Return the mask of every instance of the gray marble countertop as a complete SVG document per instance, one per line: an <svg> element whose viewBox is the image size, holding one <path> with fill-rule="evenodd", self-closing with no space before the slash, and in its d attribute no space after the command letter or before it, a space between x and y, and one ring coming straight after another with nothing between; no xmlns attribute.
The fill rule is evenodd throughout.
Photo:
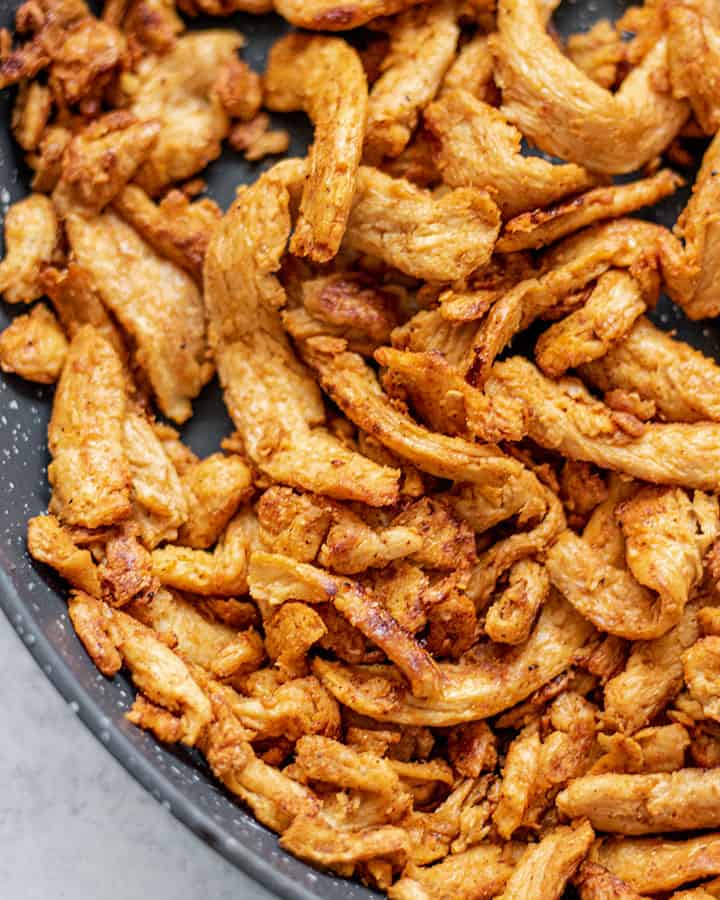
<svg viewBox="0 0 720 900"><path fill-rule="evenodd" d="M0 881L2 897L23 900L154 900L271 900L273 896L215 853L169 814L121 766L84 727L35 663L0 611L0 707L3 711L0 744L0 783L3 791L0 806Z"/></svg>

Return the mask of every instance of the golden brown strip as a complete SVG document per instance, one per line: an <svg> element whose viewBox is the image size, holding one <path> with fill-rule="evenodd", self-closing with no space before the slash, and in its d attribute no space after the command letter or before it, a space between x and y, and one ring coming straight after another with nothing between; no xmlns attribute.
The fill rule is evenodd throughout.
<svg viewBox="0 0 720 900"><path fill-rule="evenodd" d="M213 621L202 615L196 607L173 592L161 588L150 600L136 602L129 610L134 617L170 641L183 658L205 669L217 677L223 677L252 671L260 667L264 658L264 649L259 634L253 629L240 632L226 624Z"/></svg>
<svg viewBox="0 0 720 900"><path fill-rule="evenodd" d="M50 310L43 304L37 304L29 314L15 317L11 323L0 335L0 368L5 372L12 372L28 380L44 384L54 384L59 377L67 355L68 343L58 321Z"/></svg>
<svg viewBox="0 0 720 900"><path fill-rule="evenodd" d="M539 522L527 531L519 531L501 539L480 555L477 566L473 569L467 588L468 594L477 606L481 607L485 605L503 574L519 561L536 556L543 556L551 544L567 527L562 506L556 495L549 488L542 488L541 492L545 502L544 514Z"/></svg>
<svg viewBox="0 0 720 900"><path fill-rule="evenodd" d="M279 268L290 230L288 183L295 184L302 176L304 165L290 160L265 173L252 187L244 188L218 228L209 247L205 270L205 297L211 325L215 356L227 407L243 441L248 457L273 480L343 499L355 499L379 506L395 501L399 472L376 464L349 449L326 430L322 397L308 370L297 360L284 333L277 309L286 302L283 289L274 274Z"/></svg>
<svg viewBox="0 0 720 900"><path fill-rule="evenodd" d="M308 156L308 176L303 187L299 216L290 244L290 251L298 256L308 256L316 262L327 262L336 255L343 237L353 201L367 115L367 82L358 53L342 39L292 34L275 43L270 53L265 79L265 102L269 109L285 112L304 108L314 125L314 140Z"/></svg>
<svg viewBox="0 0 720 900"><path fill-rule="evenodd" d="M572 818L586 816L594 827L599 830L628 835L636 835L715 828L720 827L720 806L716 800L720 791L720 774L716 770L682 769L672 773L638 774L612 774L591 775L576 779L557 798L558 810Z"/></svg>
<svg viewBox="0 0 720 900"><path fill-rule="evenodd" d="M389 900L443 900L450 895L456 900L476 900L480 897L495 897L504 887L513 870L514 862L519 855L520 845L508 845L504 848L496 844L482 843L461 853L453 854L434 866L408 866L402 877L388 891Z"/></svg>
<svg viewBox="0 0 720 900"><path fill-rule="evenodd" d="M153 550L152 557L153 574L164 584L170 587L206 596L233 596L245 594L247 587L247 562L245 521L239 514L229 525L212 553L175 545L169 545Z"/></svg>
<svg viewBox="0 0 720 900"><path fill-rule="evenodd" d="M595 848L591 855L594 860L619 877L636 890L644 894L670 890L702 878L720 874L720 836L717 832L686 840L670 840L659 838L606 839Z"/></svg>
<svg viewBox="0 0 720 900"><path fill-rule="evenodd" d="M494 410L503 419L495 421L500 433L518 441L525 433L542 446L556 450L573 459L584 460L652 482L715 491L720 487L720 427L714 423L644 425L636 420L619 423L609 408L594 399L577 379L565 378L555 381L545 378L528 360L514 357L495 366L485 388ZM491 429L482 433L498 438L498 431ZM682 456L674 451L679 445L683 447Z"/></svg>
<svg viewBox="0 0 720 900"><path fill-rule="evenodd" d="M684 179L669 169L664 169L650 177L625 184L599 187L543 209L537 209L519 215L507 222L497 244L496 251L506 253L540 248L603 219L611 219L623 216L655 203L670 195L685 184Z"/></svg>
<svg viewBox="0 0 720 900"><path fill-rule="evenodd" d="M377 169L361 166L358 173L357 189L343 244L350 249L377 256L388 265L416 278L429 281L451 281L465 277L490 259L499 229L499 213L495 204L485 191L474 188L459 188L437 197L403 179L395 179Z"/></svg>
<svg viewBox="0 0 720 900"><path fill-rule="evenodd" d="M50 199L38 193L30 196L12 205L7 212L4 219L5 239L5 256L0 265L0 291L8 303L30 303L44 294L41 282L41 268L51 262L59 237L59 228L56 214Z"/></svg>
<svg viewBox="0 0 720 900"><path fill-rule="evenodd" d="M90 326L84 326L76 335L70 345L66 363L55 394L52 417L48 429L48 445L53 459L48 468L48 477L53 489L50 509L65 523L92 528L113 524L130 514L129 479L128 466L123 447L123 429L126 407L125 373L113 348Z"/></svg>
<svg viewBox="0 0 720 900"><path fill-rule="evenodd" d="M68 613L78 637L100 672L107 677L112 677L122 668L122 658L109 634L112 614L107 606L95 596L81 591L74 591L68 601Z"/></svg>
<svg viewBox="0 0 720 900"><path fill-rule="evenodd" d="M203 730L211 721L212 713L210 702L191 676L184 662L154 635L153 631L120 611L114 611L109 626L109 633L131 674L135 684L151 701L179 716L182 728L181 741L191 746L197 742Z"/></svg>
<svg viewBox="0 0 720 900"><path fill-rule="evenodd" d="M673 0L668 9L668 57L669 73L673 94L676 98L688 98L696 119L707 135L714 135L720 126L720 18L716 4L711 0Z"/></svg>
<svg viewBox="0 0 720 900"><path fill-rule="evenodd" d="M498 0L498 38L495 44L497 69L496 74L503 93L502 111L541 149L561 158L575 161L594 171L612 173L632 172L663 151L688 118L689 108L685 102L674 99L664 88L667 83L667 40L662 37L624 81L619 91L613 94L593 82L565 56L546 31L535 0Z"/></svg>
<svg viewBox="0 0 720 900"><path fill-rule="evenodd" d="M662 419L675 422L720 421L720 367L711 359L684 342L659 329L646 318L641 316L627 336L601 358L581 367L580 374L594 386L605 392L617 389L636 392L644 399L652 401Z"/></svg>
<svg viewBox="0 0 720 900"><path fill-rule="evenodd" d="M405 149L417 124L419 113L434 97L445 73L453 59L460 31L457 19L457 3L453 0L442 0L409 11L398 17L390 27L390 47L381 64L381 75L373 84L369 99L365 141L365 160L378 166L385 157L395 158Z"/></svg>
<svg viewBox="0 0 720 900"><path fill-rule="evenodd" d="M574 828L560 826L547 833L539 843L529 846L510 877L499 900L559 900L567 883L590 848L595 836L592 827L585 822Z"/></svg>
<svg viewBox="0 0 720 900"><path fill-rule="evenodd" d="M546 564L552 582L575 607L601 630L634 640L647 640L660 637L679 623L686 603L703 575L703 558L717 536L718 522L717 500L697 491L692 500L680 489L645 487L615 510L615 515L621 523L625 546L624 558L618 562L608 558L605 548L595 546L567 530L548 551Z"/></svg>
<svg viewBox="0 0 720 900"><path fill-rule="evenodd" d="M191 274L198 283L202 284L202 269L205 253L214 228L221 217L221 211L214 202L206 198L192 202L180 191L169 191L157 205L138 185L129 184L114 198L113 207L153 248L156 252Z"/></svg>
<svg viewBox="0 0 720 900"><path fill-rule="evenodd" d="M72 338L83 325L92 325L112 346L123 363L127 362L128 353L124 337L104 306L88 272L72 260L64 271L49 266L42 273L41 281L43 289L51 300L60 321L67 335Z"/></svg>
<svg viewBox="0 0 720 900"><path fill-rule="evenodd" d="M436 727L445 727L489 717L518 703L567 668L576 652L592 633L593 627L556 594L545 605L527 643L515 648L491 644L479 645L471 663L439 665L444 685L441 696L427 700L412 696L393 669L385 666L349 666L316 658L312 669L327 688L339 701L354 711L381 721Z"/></svg>
<svg viewBox="0 0 720 900"><path fill-rule="evenodd" d="M152 549L164 540L176 540L179 527L186 521L188 514L187 501L175 468L147 417L131 411L126 417L124 424L124 445L130 473L134 519L138 526L141 540L148 549Z"/></svg>
<svg viewBox="0 0 720 900"><path fill-rule="evenodd" d="M717 315L720 310L716 286L720 271L720 225L715 214L720 200L720 179L715 175L720 167L720 136L716 136L706 151L693 188L693 193L676 226L678 234L684 240L685 250L679 263L673 264L672 257L663 268L668 292L673 300L680 305L689 319L702 319Z"/></svg>
<svg viewBox="0 0 720 900"><path fill-rule="evenodd" d="M241 457L216 453L190 467L182 476L182 485L190 511L188 518L182 525L179 532L179 543L197 549L206 549L215 543L242 502L252 494L252 473Z"/></svg>
<svg viewBox="0 0 720 900"><path fill-rule="evenodd" d="M468 41L462 45L446 74L442 86L442 90L464 89L478 99L489 103L496 99L497 91L493 79L493 73L494 63L487 35L479 31Z"/></svg>
<svg viewBox="0 0 720 900"><path fill-rule="evenodd" d="M651 641L635 643L624 670L609 681L605 688L605 718L610 727L631 734L648 723L677 695L683 684L682 654L699 637L698 610L708 601L704 595L700 594L687 603L679 624L662 637Z"/></svg>
<svg viewBox="0 0 720 900"><path fill-rule="evenodd" d="M483 385L496 358L516 334L526 329L541 316L560 311L571 300L576 306L586 299L580 292L611 268L632 269L642 281L646 302L651 303L657 289L658 257L663 244L673 237L662 228L637 219L618 219L589 228L565 240L544 255L539 273L528 266L519 266L519 280L513 280L494 291L461 292L449 291L441 296L441 315L453 321L473 320L485 316L462 362L469 382L477 386Z"/></svg>
<svg viewBox="0 0 720 900"><path fill-rule="evenodd" d="M259 602L277 605L285 599L303 600L307 602L330 602L347 621L378 646L408 679L414 697L436 697L444 691L440 670L428 652L418 644L414 637L401 627L392 615L367 588L350 579L333 576L321 569L274 554L255 551L252 555L249 579L251 596Z"/></svg>
<svg viewBox="0 0 720 900"><path fill-rule="evenodd" d="M87 218L73 212L66 220L67 233L76 260L90 276L93 287L136 344L135 359L147 376L163 413L181 423L192 414L191 403L212 374L212 367L206 360L205 319L201 295L190 276L170 262L162 258L128 225L110 210L99 216ZM123 272L123 279L116 278L119 267Z"/></svg>
<svg viewBox="0 0 720 900"><path fill-rule="evenodd" d="M334 827L318 815L307 817L300 814L282 835L280 845L298 857L319 866L354 863L407 853L409 838L406 829L391 825L370 826L357 831Z"/></svg>
<svg viewBox="0 0 720 900"><path fill-rule="evenodd" d="M141 166L135 180L150 196L155 196L171 183L192 177L220 154L222 141L229 129L229 119L216 93L215 85L222 68L236 58L236 52L242 43L242 37L234 30L209 29L182 35L168 53L146 58L142 76L133 84L136 90L129 110L140 120L157 119L160 124L160 131L148 159Z"/></svg>
<svg viewBox="0 0 720 900"><path fill-rule="evenodd" d="M539 158L523 156L520 151L522 135L497 109L477 99L464 89L455 89L446 92L426 109L424 118L427 126L439 144L436 161L445 181L454 187L471 186L489 191L506 217L516 216L526 210L545 206L562 198L593 186L597 179L576 164L555 165Z"/></svg>
<svg viewBox="0 0 720 900"><path fill-rule="evenodd" d="M139 121L127 111L114 111L93 121L71 140L63 158L61 177L53 193L53 201L56 209L62 217L71 209L79 210L88 215L98 214L122 190L149 155L160 131L158 120Z"/></svg>
<svg viewBox="0 0 720 900"><path fill-rule="evenodd" d="M72 534L60 524L53 515L42 515L30 519L28 523L28 550L33 558L52 567L69 582L83 592L96 597L101 597L101 587L98 571L90 551L77 546L72 538Z"/></svg>
<svg viewBox="0 0 720 900"><path fill-rule="evenodd" d="M642 900L641 896L624 881L602 866L588 860L581 865L572 882L578 889L580 896L580 900Z"/></svg>
<svg viewBox="0 0 720 900"><path fill-rule="evenodd" d="M507 587L487 611L484 630L493 641L514 645L523 643L529 637L537 614L549 593L550 583L546 568L534 560L521 560L510 567Z"/></svg>
<svg viewBox="0 0 720 900"><path fill-rule="evenodd" d="M330 355L308 347L302 349L305 357L317 372L322 385L329 395L356 425L379 440L390 450L421 469L439 477L461 481L476 482L499 488L512 480L522 478L524 468L521 463L505 455L494 445L477 445L457 437L449 437L432 432L419 425L395 407L381 388L372 370L358 355L349 353Z"/></svg>
<svg viewBox="0 0 720 900"><path fill-rule="evenodd" d="M242 739L243 729L235 724L239 734L234 740L233 730L224 722L220 721L212 724L203 740L203 749L213 773L228 789L246 803L260 822L277 832L281 832L289 826L295 818L307 811L315 811L319 806L319 802L312 791L294 781L277 769L257 758L250 744Z"/></svg>
<svg viewBox="0 0 720 900"><path fill-rule="evenodd" d="M49 87L41 84L37 81L24 81L20 83L14 106L11 120L13 135L20 146L27 151L31 151L35 149L41 140L52 110L52 95Z"/></svg>
<svg viewBox="0 0 720 900"><path fill-rule="evenodd" d="M309 29L332 31L339 31L355 28L365 24L375 18L394 14L424 1L422 0L348 0L344 2L337 0L276 0L275 9L282 16L296 26Z"/></svg>

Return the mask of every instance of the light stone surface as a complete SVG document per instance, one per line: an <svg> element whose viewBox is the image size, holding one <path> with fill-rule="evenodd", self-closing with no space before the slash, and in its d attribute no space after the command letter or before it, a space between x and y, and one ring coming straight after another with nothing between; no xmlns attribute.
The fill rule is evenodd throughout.
<svg viewBox="0 0 720 900"><path fill-rule="evenodd" d="M185 900L273 900L273 896L201 842L145 791L83 726L34 661L0 611L0 847L0 896L9 900Z"/></svg>

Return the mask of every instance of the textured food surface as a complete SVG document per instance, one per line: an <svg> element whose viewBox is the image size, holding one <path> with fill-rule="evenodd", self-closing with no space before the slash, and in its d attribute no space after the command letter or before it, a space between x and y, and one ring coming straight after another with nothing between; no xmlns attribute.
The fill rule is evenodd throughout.
<svg viewBox="0 0 720 900"><path fill-rule="evenodd" d="M720 417L716 223L720 90L720 16L712 0L679 0L608 10L529 0L275 4L254 0L111 1L91 9L80 0L34 0L7 14L0 40L0 106L8 126L2 291L0 478L10 509L2 601L49 671L105 741L194 828L285 896L363 896L372 887L392 899L719 896L720 773Z"/></svg>

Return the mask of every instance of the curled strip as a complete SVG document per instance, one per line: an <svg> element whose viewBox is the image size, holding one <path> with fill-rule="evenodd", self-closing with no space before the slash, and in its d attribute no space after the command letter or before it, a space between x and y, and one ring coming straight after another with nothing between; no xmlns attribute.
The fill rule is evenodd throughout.
<svg viewBox="0 0 720 900"><path fill-rule="evenodd" d="M566 523L562 505L555 494L547 488L543 488L545 512L539 524L526 532L518 532L501 540L480 556L477 566L473 570L467 589L468 594L477 606L484 606L490 597L501 576L516 563L524 559L543 553L552 542L566 527Z"/></svg>
<svg viewBox="0 0 720 900"><path fill-rule="evenodd" d="M720 203L720 135L717 135L707 149L689 201L678 221L676 230L684 242L684 253L678 254L666 253L663 262L663 270L669 295L691 319L702 319L717 315L720 310L717 288L717 283L720 276L720 218L717 211Z"/></svg>
<svg viewBox="0 0 720 900"><path fill-rule="evenodd" d="M524 559L512 565L509 571L508 586L488 610L485 622L486 633L494 641L513 645L523 643L529 636L537 613L548 595L550 586L549 578L545 567L535 561Z"/></svg>
<svg viewBox="0 0 720 900"><path fill-rule="evenodd" d="M513 479L520 478L525 470L522 464L504 454L494 445L478 445L457 437L450 437L431 432L414 422L410 417L399 410L382 390L371 368L357 354L343 353L335 355L323 353L306 346L302 351L305 358L317 372L322 386L343 411L356 425L382 442L386 447L422 470L439 477L468 482L476 482L499 488Z"/></svg>
<svg viewBox="0 0 720 900"><path fill-rule="evenodd" d="M203 735L201 747L215 776L233 793L246 802L260 822L279 833L288 827L296 816L317 811L320 806L319 800L311 790L293 780L276 768L257 758L249 741L251 734L240 723L230 709L223 686L208 680L204 686L212 706L213 720Z"/></svg>
<svg viewBox="0 0 720 900"><path fill-rule="evenodd" d="M219 677L225 677L259 668L264 658L262 639L252 628L240 633L233 627L207 618L195 606L171 591L160 589L154 597L134 603L130 609L132 615L159 635L173 642L174 647L184 659Z"/></svg>
<svg viewBox="0 0 720 900"><path fill-rule="evenodd" d="M608 681L605 688L605 719L609 727L631 735L652 720L679 692L683 684L683 672L682 657L685 650L692 646L699 636L698 611L708 600L703 594L697 594L685 607L679 623L660 638L635 644L623 671Z"/></svg>
<svg viewBox="0 0 720 900"><path fill-rule="evenodd" d="M502 111L524 134L545 151L561 158L575 161L594 171L610 173L632 172L663 151L679 131L689 114L689 105L661 89L668 79L666 38L661 38L625 80L617 93L613 94L595 83L565 57L545 29L536 0L500 0L498 7L498 37L494 42L497 66L496 74L503 92Z"/></svg>
<svg viewBox="0 0 720 900"><path fill-rule="evenodd" d="M273 480L343 499L354 499L378 506L391 503L397 498L398 471L374 463L346 447L324 427L325 417L321 394L309 371L297 360L284 333L278 310L285 302L285 293L274 274L279 268L290 230L289 185L296 184L303 174L303 163L290 159L264 174L255 184L243 190L218 227L208 249L205 266L205 298L210 319L215 356L227 406L251 460Z"/></svg>
<svg viewBox="0 0 720 900"><path fill-rule="evenodd" d="M608 559L603 547L596 547L567 530L548 552L547 566L552 582L578 610L603 631L634 640L648 640L660 637L679 622L688 599L702 576L704 556L718 533L717 499L697 492L692 500L680 489L645 487L615 510L625 538L624 560L629 570Z"/></svg>
<svg viewBox="0 0 720 900"><path fill-rule="evenodd" d="M265 101L269 109L280 111L304 109L314 123L314 141L308 155L308 176L304 184L298 221L290 244L290 251L299 256L308 256L316 262L328 262L337 252L344 233L351 207L362 150L367 108L367 82L358 53L345 41L335 38L291 34L275 43L271 51L265 79Z"/></svg>
<svg viewBox="0 0 720 900"><path fill-rule="evenodd" d="M555 592L547 602L529 639L523 645L509 649L505 646L493 644L479 645L473 652L471 661L454 664L439 664L443 682L442 694L437 698L425 699L414 697L391 666L350 666L316 658L312 669L324 685L340 702L356 712L382 721L434 727L446 727L495 715L521 701L566 669L593 631L592 625Z"/></svg>
<svg viewBox="0 0 720 900"><path fill-rule="evenodd" d="M674 97L689 99L696 119L707 135L715 134L720 127L720 16L715 0L672 0L668 7L668 59L670 78Z"/></svg>
<svg viewBox="0 0 720 900"><path fill-rule="evenodd" d="M471 295L449 293L442 299L441 314L452 320L479 319L491 307L478 329L464 362L468 381L478 386L483 384L496 357L514 336L573 294L581 291L611 268L627 269L639 279L651 298L656 286L656 274L660 266L659 258L663 244L680 247L664 229L646 222L630 219L620 219L589 228L565 240L544 255L540 272L527 271L512 285L503 285L488 298L483 290Z"/></svg>
<svg viewBox="0 0 720 900"><path fill-rule="evenodd" d="M185 663L160 640L153 631L124 613L115 610L112 614L108 629L110 635L132 675L134 683L151 701L180 716L181 731L180 740L191 746L198 741L203 729L211 721L212 713L210 702L190 674Z"/></svg>
<svg viewBox="0 0 720 900"><path fill-rule="evenodd" d="M90 551L77 546L69 529L63 527L53 515L40 515L29 520L27 540L29 552L34 559L52 567L72 585L79 589L82 593L97 597L101 596L101 586L97 567Z"/></svg>
<svg viewBox="0 0 720 900"><path fill-rule="evenodd" d="M219 595L232 596L245 593L247 586L247 559L246 550L247 538L244 517L240 513L229 525L212 553L202 550L168 544L152 551L152 571L162 584L178 589L207 596Z"/></svg>

